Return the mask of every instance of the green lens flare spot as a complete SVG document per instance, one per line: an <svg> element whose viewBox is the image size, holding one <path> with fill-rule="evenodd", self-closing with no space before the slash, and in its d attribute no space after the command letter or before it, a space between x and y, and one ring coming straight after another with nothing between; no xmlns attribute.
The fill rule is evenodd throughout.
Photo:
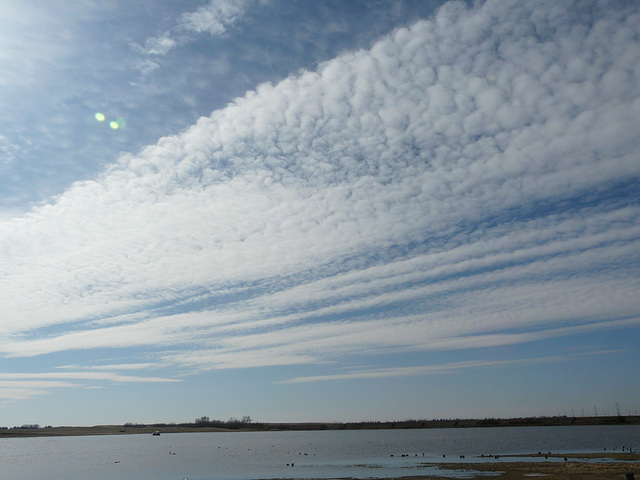
<svg viewBox="0 0 640 480"><path fill-rule="evenodd" d="M95 114L95 119L100 122L103 122L105 119L106 118L105 115L99 112Z"/></svg>
<svg viewBox="0 0 640 480"><path fill-rule="evenodd" d="M119 128L119 123L116 121L111 121L109 125L114 130Z"/></svg>

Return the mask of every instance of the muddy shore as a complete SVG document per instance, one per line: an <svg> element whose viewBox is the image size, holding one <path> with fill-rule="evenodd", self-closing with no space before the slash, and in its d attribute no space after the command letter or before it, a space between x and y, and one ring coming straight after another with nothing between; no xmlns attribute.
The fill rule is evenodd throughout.
<svg viewBox="0 0 640 480"><path fill-rule="evenodd" d="M503 462L476 464L461 464L457 463L447 464L438 464L439 468L445 470L454 470L458 472L469 472L469 478L496 478L502 480L528 479L561 480L625 480L625 474L631 473L635 475L636 480L640 479L640 462L600 461L593 462L570 461L566 462ZM441 477L436 474L425 476L417 475L398 480L431 480L451 477L445 473Z"/></svg>

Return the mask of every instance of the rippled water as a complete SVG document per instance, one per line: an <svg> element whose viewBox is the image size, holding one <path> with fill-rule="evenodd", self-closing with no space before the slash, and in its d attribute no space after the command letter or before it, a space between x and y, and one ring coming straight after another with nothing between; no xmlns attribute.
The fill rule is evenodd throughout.
<svg viewBox="0 0 640 480"><path fill-rule="evenodd" d="M243 480L285 478L385 478L429 473L437 462L472 462L490 461L479 456L535 453L539 451L563 452L599 452L622 446L640 448L640 426L579 426L575 427L527 427L464 429L387 430L291 432L257 432L166 434L156 437L149 435L0 439L0 476L2 480L25 479L77 480L90 479L224 480ZM459 477L461 472L444 472Z"/></svg>

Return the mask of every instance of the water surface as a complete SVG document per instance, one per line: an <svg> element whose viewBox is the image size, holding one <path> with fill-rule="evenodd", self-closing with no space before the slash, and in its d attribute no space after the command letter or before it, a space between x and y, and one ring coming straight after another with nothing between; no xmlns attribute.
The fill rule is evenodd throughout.
<svg viewBox="0 0 640 480"><path fill-rule="evenodd" d="M396 477L431 473L438 462L476 462L497 461L480 455L509 455L542 452L582 453L611 451L615 446L640 447L640 426L575 426L571 427L514 427L459 429L272 432L200 433L164 434L158 437L143 435L0 439L0 479L5 480L21 479L25 480L136 479L175 480L187 478L191 480L236 480L312 478L375 478ZM460 476L460 472L450 471L450 476Z"/></svg>

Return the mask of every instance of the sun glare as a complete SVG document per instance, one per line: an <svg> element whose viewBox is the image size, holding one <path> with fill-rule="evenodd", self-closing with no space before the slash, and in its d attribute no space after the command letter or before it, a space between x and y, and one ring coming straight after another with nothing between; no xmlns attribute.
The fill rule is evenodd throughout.
<svg viewBox="0 0 640 480"><path fill-rule="evenodd" d="M114 120L108 121L108 124L111 129L115 130L124 128L125 122L123 118L118 117ZM94 114L95 119L99 122L103 122L107 121L107 117L102 112L98 112Z"/></svg>

